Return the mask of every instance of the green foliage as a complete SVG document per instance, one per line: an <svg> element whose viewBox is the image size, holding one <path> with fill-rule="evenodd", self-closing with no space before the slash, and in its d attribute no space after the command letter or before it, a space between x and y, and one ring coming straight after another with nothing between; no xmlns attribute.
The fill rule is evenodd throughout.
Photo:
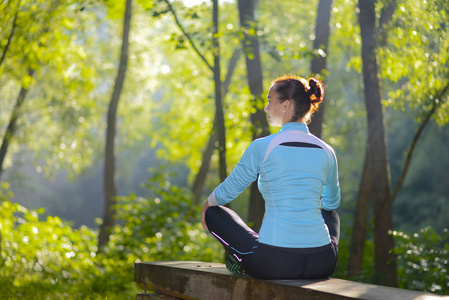
<svg viewBox="0 0 449 300"><path fill-rule="evenodd" d="M147 86L153 86L154 100L146 104L152 117L148 122L152 128L148 132L152 148L159 144L158 157L168 161L183 161L191 170L191 180L201 164L201 154L213 129L215 107L214 96L214 86L212 78L212 72L191 47L173 21L173 15L169 13L157 14L158 18L153 18L154 27L158 29L157 35L151 36L150 47L144 49L145 53L152 58L151 66L159 73L154 76L154 80ZM234 73L229 92L224 101L225 119L228 138L227 143L228 151L227 158L230 165L234 165L251 139L250 131L246 130L249 126L249 109L246 102L249 91L244 89L244 80L234 80L239 76L246 79L243 64L239 63ZM199 5L192 8L183 7L179 2L174 2L173 7L180 22L185 30L194 41L199 51L211 65L213 60L211 48L211 38L210 34L212 14L211 6L207 4ZM239 22L235 4L224 4L220 9L220 29L222 80L227 72L227 63L236 48L240 48L240 41L235 37ZM164 1L160 1L154 6L154 11L164 11L168 8Z"/></svg>
<svg viewBox="0 0 449 300"><path fill-rule="evenodd" d="M430 227L422 228L419 233L408 234L403 232L393 231L396 242L395 253L398 258L398 285L402 288L430 292L444 295L449 294L449 232L447 228L440 234Z"/></svg>
<svg viewBox="0 0 449 300"><path fill-rule="evenodd" d="M83 227L77 230L72 229L70 225L63 222L57 217L49 217L44 221L39 221L39 216L44 210L29 210L24 207L6 200L1 203L0 211L2 242L0 280L0 292L5 298L40 299L56 299L72 297L85 298L93 294L91 287L93 278L100 275L100 269L95 262L96 240L96 231Z"/></svg>
<svg viewBox="0 0 449 300"><path fill-rule="evenodd" d="M134 261L177 260L190 260L219 261L223 256L222 246L203 230L199 221L200 208L192 205L187 191L163 182L156 197L143 198L131 195L122 199L119 205L120 212L119 219L121 225L114 226L109 244L102 253L97 253L97 231L84 226L74 230L70 223L64 222L60 218L50 216L43 220L39 220L44 209L30 210L18 204L14 204L7 200L11 195L4 183L0 192L0 231L1 235L0 278L0 294L6 298L37 299L117 299L133 298L138 290L133 279L133 265ZM158 179L151 181L152 187Z"/></svg>
<svg viewBox="0 0 449 300"><path fill-rule="evenodd" d="M449 28L447 22L441 21L449 18L449 5L443 1L405 1L399 3L389 27L389 37L387 45L379 50L379 57L382 63L381 76L397 84L397 88L387 90L388 98L384 103L394 108L403 110L407 107L412 108L419 123L423 115L427 113L435 102L440 106L433 118L440 126L449 122L447 94L441 95L442 90L448 85L449 70L448 63L449 55L447 50L449 46Z"/></svg>
<svg viewBox="0 0 449 300"><path fill-rule="evenodd" d="M9 183L7 182L0 182L0 203L3 203L1 202L6 201L13 197L13 193L9 190Z"/></svg>
<svg viewBox="0 0 449 300"><path fill-rule="evenodd" d="M112 246L119 256L131 258L148 261L169 260L192 260L215 261L223 256L221 246L206 233L199 222L200 216L200 207L193 205L189 190L176 186L172 186L163 173L158 173L145 185L150 191L150 195L146 197L140 197L133 194L120 198L118 206L118 220L121 225L117 226L115 230L119 239L112 239L112 244L123 245L122 249Z"/></svg>
<svg viewBox="0 0 449 300"><path fill-rule="evenodd" d="M94 135L96 131L91 128L99 128L95 125L98 110L97 103L89 97L96 86L94 85L97 73L95 61L95 57L88 47L93 39L88 29L97 27L89 25L95 15L87 11L86 7L75 1L31 1L23 0L0 4L2 19L0 26L0 48L5 57L0 68L0 89L4 97L0 100L2 108L0 122L0 133L3 133L11 116L12 107L22 86L29 89L24 103L19 112L17 128L4 167L13 165L13 154L19 149L18 145L25 145L32 150L41 161L37 169L49 172L64 166L74 173L79 173L85 166L90 164L93 153L91 149L95 143L90 135ZM35 70L34 77L29 76L29 69ZM5 48L10 37L9 47ZM3 11L7 12L3 19Z"/></svg>
<svg viewBox="0 0 449 300"><path fill-rule="evenodd" d="M398 288L409 289L445 295L449 294L449 233L448 229L443 229L441 234L431 227L425 227L417 233L407 233L403 231L392 231L395 241L395 247L394 252L397 257ZM337 269L333 275L335 277L347 279L351 280L353 278L347 278L346 273L350 242L350 228L346 225L347 223L344 217L342 220L342 233L340 241L339 258ZM373 282L375 274L373 266L374 262L374 242L372 236L369 236L365 242L365 246L361 273L357 280L363 282ZM369 226L373 226L372 221Z"/></svg>

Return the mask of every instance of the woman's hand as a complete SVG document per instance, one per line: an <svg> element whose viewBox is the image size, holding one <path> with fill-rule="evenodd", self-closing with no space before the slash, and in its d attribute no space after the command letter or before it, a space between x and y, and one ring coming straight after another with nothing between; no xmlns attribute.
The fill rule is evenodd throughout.
<svg viewBox="0 0 449 300"><path fill-rule="evenodd" d="M208 200L206 200L203 205L202 207L201 218L201 223L204 229L207 230L208 230L208 228L206 224L205 217L206 210L210 207L209 206Z"/></svg>

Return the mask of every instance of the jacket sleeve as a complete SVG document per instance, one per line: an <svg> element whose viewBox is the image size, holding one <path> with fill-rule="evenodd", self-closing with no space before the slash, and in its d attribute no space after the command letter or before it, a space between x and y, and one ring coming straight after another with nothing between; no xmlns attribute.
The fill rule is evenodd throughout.
<svg viewBox="0 0 449 300"><path fill-rule="evenodd" d="M258 175L262 156L261 152L260 141L254 140L245 151L238 163L231 173L212 193L208 199L210 206L219 205L223 205L233 200L253 182L256 180Z"/></svg>
<svg viewBox="0 0 449 300"><path fill-rule="evenodd" d="M326 210L330 211L335 209L339 206L341 199L340 188L339 184L338 171L338 166L337 159L335 153L331 147L329 147L331 159L331 166L328 178L326 184L324 185L322 197L322 207Z"/></svg>

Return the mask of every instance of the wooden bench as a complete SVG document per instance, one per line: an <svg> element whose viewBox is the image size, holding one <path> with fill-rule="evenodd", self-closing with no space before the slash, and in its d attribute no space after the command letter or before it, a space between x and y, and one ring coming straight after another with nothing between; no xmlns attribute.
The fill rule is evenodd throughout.
<svg viewBox="0 0 449 300"><path fill-rule="evenodd" d="M140 262L134 264L134 280L145 292L137 295L137 300L158 299L179 299L224 300L228 299L245 300L249 299L260 300L287 299L315 300L354 299L379 300L418 300L445 299L449 300L449 296L442 296L414 291L362 283L333 278L318 280L258 280L245 275L234 275L227 271L223 264L188 261L175 261L171 262Z"/></svg>

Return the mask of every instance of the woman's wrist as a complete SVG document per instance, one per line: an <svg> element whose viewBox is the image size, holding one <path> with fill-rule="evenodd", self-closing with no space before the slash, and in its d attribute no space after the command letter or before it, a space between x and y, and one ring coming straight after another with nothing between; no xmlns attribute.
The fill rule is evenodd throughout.
<svg viewBox="0 0 449 300"><path fill-rule="evenodd" d="M211 206L217 206L219 205L216 200L215 197L215 192L216 188L209 196L207 200L207 201L210 207Z"/></svg>

